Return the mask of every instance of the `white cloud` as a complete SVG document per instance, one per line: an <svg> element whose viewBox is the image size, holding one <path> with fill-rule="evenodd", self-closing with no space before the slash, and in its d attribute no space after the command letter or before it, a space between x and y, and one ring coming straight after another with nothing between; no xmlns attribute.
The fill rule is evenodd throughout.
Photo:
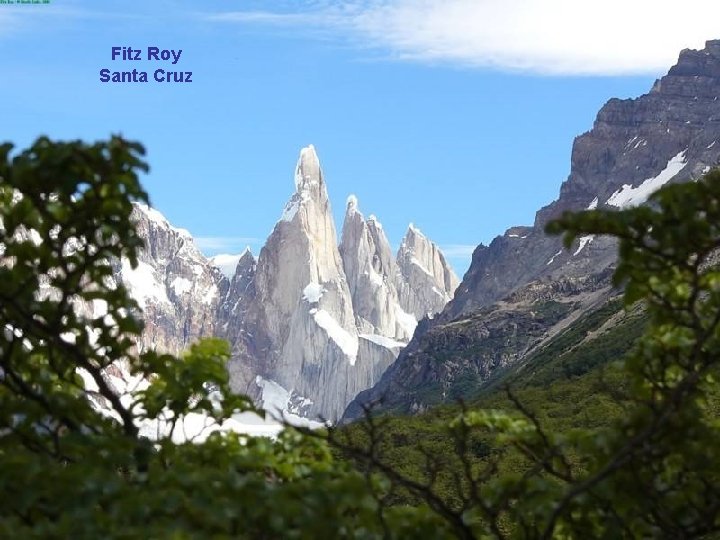
<svg viewBox="0 0 720 540"><path fill-rule="evenodd" d="M572 74L601 75L662 73L677 59L678 52L685 48L702 48L706 39L720 38L717 22L720 18L720 3L716 0L688 0L681 4L673 0L351 0L332 3L298 3L301 7L291 12L256 11L215 14L212 19L248 24L295 24L307 30L330 29L337 38L351 40L364 48L380 48L396 59L524 71L546 74Z"/></svg>

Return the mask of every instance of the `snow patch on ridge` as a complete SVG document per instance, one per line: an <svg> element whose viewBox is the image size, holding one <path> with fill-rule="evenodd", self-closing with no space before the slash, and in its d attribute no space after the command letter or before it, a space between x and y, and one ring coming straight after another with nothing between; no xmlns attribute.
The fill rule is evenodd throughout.
<svg viewBox="0 0 720 540"><path fill-rule="evenodd" d="M417 235L423 237L424 239L424 236L420 229L415 226L414 223L410 222L408 227L409 231L411 231Z"/></svg>
<svg viewBox="0 0 720 540"><path fill-rule="evenodd" d="M172 281L171 286L178 297L188 292L192 289L192 283L188 279L181 277L177 277Z"/></svg>
<svg viewBox="0 0 720 540"><path fill-rule="evenodd" d="M599 200L598 197L595 197L587 207L586 210L593 210L597 208Z"/></svg>
<svg viewBox="0 0 720 540"><path fill-rule="evenodd" d="M395 303L394 308L396 319L399 325L405 330L407 334L411 336L413 335L418 323L414 316L404 311L399 304Z"/></svg>
<svg viewBox="0 0 720 540"><path fill-rule="evenodd" d="M281 216L280 221L285 222L291 222L297 213L303 203L310 199L310 194L306 191L302 191L293 195L286 205Z"/></svg>
<svg viewBox="0 0 720 540"><path fill-rule="evenodd" d="M577 255L584 249L586 245L593 241L594 237L594 235L587 235L582 237L581 237L579 241L579 246L575 252L574 251L573 256Z"/></svg>
<svg viewBox="0 0 720 540"><path fill-rule="evenodd" d="M284 426L277 421L283 421L294 426L311 428L309 429L315 429L323 426L323 424L300 416L290 411L294 410L298 407L293 406L293 392L287 390L282 386L273 380L265 379L258 375L255 380L256 385L261 388L261 399L263 403L263 409L269 413L275 420L264 420L267 427L276 427L278 433ZM301 406L313 403L305 397L299 400ZM298 401L297 395L294 401Z"/></svg>
<svg viewBox="0 0 720 540"><path fill-rule="evenodd" d="M438 287L433 286L432 289L432 291L438 295L444 300L449 301L448 298L447 294L437 288Z"/></svg>
<svg viewBox="0 0 720 540"><path fill-rule="evenodd" d="M401 348L405 347L408 343L401 342L388 337L376 334L360 334L359 337L365 339L383 347L390 349Z"/></svg>
<svg viewBox="0 0 720 540"><path fill-rule="evenodd" d="M149 220L166 229L172 230L181 236L194 242L192 235L187 229L179 228L172 226L165 216L157 210L143 203L133 203L147 218Z"/></svg>
<svg viewBox="0 0 720 540"><path fill-rule="evenodd" d="M633 187L629 184L624 184L621 188L614 192L606 202L608 204L620 208L626 208L640 205L646 201L651 194L669 181L681 171L687 164L685 156L688 149L686 148L668 161L666 168L656 176L645 180L638 187Z"/></svg>
<svg viewBox="0 0 720 540"><path fill-rule="evenodd" d="M264 409L268 412L275 415L282 415L283 411L287 409L290 399L290 392L274 381L264 379L257 375L255 383L262 389L262 393L261 397Z"/></svg>
<svg viewBox="0 0 720 540"><path fill-rule="evenodd" d="M551 257L551 259L545 264L548 265L549 265L553 263L556 257L560 255L562 253L562 249L561 249Z"/></svg>
<svg viewBox="0 0 720 540"><path fill-rule="evenodd" d="M165 288L156 278L154 270L150 265L144 262L140 261L134 270L131 266L129 260L123 258L121 264L121 274L123 279L132 298L136 300L141 308L146 308L146 300L152 299L166 303L170 303L166 293Z"/></svg>
<svg viewBox="0 0 720 540"><path fill-rule="evenodd" d="M431 277L434 277L432 273L415 257L411 257L411 263L418 267L421 270L426 274Z"/></svg>
<svg viewBox="0 0 720 540"><path fill-rule="evenodd" d="M303 300L304 300L310 303L315 303L319 302L322 296L326 290L323 286L315 282L310 282L303 290Z"/></svg>
<svg viewBox="0 0 720 540"><path fill-rule="evenodd" d="M328 312L322 309L315 309L310 311L315 321L337 345L348 358L351 365L354 365L356 360L359 346L357 337L353 335L342 327Z"/></svg>
<svg viewBox="0 0 720 540"><path fill-rule="evenodd" d="M217 296L218 292L217 286L213 284L206 290L201 300L203 304L207 305L211 304L213 299Z"/></svg>
<svg viewBox="0 0 720 540"><path fill-rule="evenodd" d="M383 277L374 270L374 268L370 267L369 272L367 272L367 274L371 283L372 283L378 287L382 287L384 284Z"/></svg>

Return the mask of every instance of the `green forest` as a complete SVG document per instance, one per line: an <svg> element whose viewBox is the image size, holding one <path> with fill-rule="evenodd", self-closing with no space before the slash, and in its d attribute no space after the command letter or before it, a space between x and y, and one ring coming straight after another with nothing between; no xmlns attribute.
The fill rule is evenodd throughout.
<svg viewBox="0 0 720 540"><path fill-rule="evenodd" d="M135 343L143 327L141 310L122 285L111 285L112 263L123 257L135 265L143 243L130 217L134 202L150 203L138 177L148 169L141 144L116 137L94 143L39 139L26 150L0 145L0 520L0 538L282 539L357 538L714 538L720 526L720 430L717 374L720 361L720 172L711 171L695 182L668 185L652 195L649 204L619 211L593 210L567 214L549 224L547 234L563 235L566 246L585 233L616 237L619 251L614 279L617 295L606 304L583 316L529 355L522 366L498 374L486 384L459 386L456 402L412 416L366 410L365 418L351 424L316 430L287 427L275 440L216 430L204 441L176 443L166 434L152 440L142 435L137 422L162 419L173 424L189 414L201 414L219 425L238 411L255 411L251 399L231 393L225 363L231 355L227 342L204 338L180 356L138 351ZM115 394L105 374L118 363L151 383L128 402ZM79 306L96 300L107 303L107 314L98 318L87 317Z"/></svg>

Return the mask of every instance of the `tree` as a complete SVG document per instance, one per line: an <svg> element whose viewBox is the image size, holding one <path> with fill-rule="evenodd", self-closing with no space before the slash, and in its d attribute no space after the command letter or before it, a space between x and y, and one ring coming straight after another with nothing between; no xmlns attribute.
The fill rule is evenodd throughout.
<svg viewBox="0 0 720 540"><path fill-rule="evenodd" d="M205 439L174 443L172 429L194 414L220 426L238 411L254 410L248 398L231 394L224 364L230 354L226 343L213 339L199 341L180 357L136 350L135 342L142 329L140 308L112 277L112 265L124 256L135 266L141 243L131 218L132 202L148 202L137 175L145 169L142 146L115 137L95 144L53 142L43 137L26 150L12 155L12 145L0 146L0 536L58 538L472 538L495 537L540 538L696 537L716 532L720 524L720 468L716 456L720 441L716 377L720 355L720 273L716 264L720 238L720 173L712 172L697 182L667 187L652 196L650 206L616 212L592 211L565 216L548 227L551 232L565 232L567 246L581 234L607 234L619 239L620 255L615 281L624 286L627 306L641 301L651 321L647 333L621 366L627 389L620 403L625 413L608 427L552 431L508 389L512 411L463 409L448 429L455 456L428 456L428 480L419 479L381 459L384 419L369 415L356 438L347 430L305 431L287 429L275 440L245 437L229 431L215 431ZM492 434L496 446L511 448L524 460L521 469L506 470L484 442ZM144 383L133 393L121 393L112 382L116 369ZM390 505L397 487L412 493L420 503L414 507ZM435 480L440 477L457 484L454 499L437 493ZM102 316L90 316L89 303L105 306ZM352 460L334 460L332 449L344 451ZM142 435L148 424L157 428L152 440Z"/></svg>
<svg viewBox="0 0 720 540"><path fill-rule="evenodd" d="M358 436L357 430L337 435L336 444L371 470L377 470L430 506L453 526L454 533L463 538L642 538L657 537L690 538L705 537L720 530L720 466L717 459L720 446L719 396L717 380L720 355L720 172L716 171L695 182L668 186L652 195L649 205L620 211L589 211L566 215L548 225L549 233L564 233L566 248L580 235L595 234L609 235L619 240L619 262L614 276L615 284L623 287L626 307L641 305L649 319L649 328L619 367L624 385L606 389L623 413L608 426L599 428L551 430L507 387L507 397L514 406L509 410L475 410L464 408L450 427L456 453L453 471L437 456L427 456L427 473L422 481L388 464L381 451L383 419L367 414L364 433ZM478 461L471 453L473 437L494 435L494 448L509 448L522 458L522 466L513 470L503 467L503 452ZM439 485L444 473L455 485L450 498L440 496Z"/></svg>
<svg viewBox="0 0 720 540"><path fill-rule="evenodd" d="M41 137L29 149L11 156L12 145L0 146L0 499L0 536L7 538L332 538L380 538L388 527L410 533L435 519L430 514L398 512L380 516L375 492L379 482L334 461L325 442L287 429L276 441L217 431L205 439L176 444L171 439L173 427L191 415L201 416L211 423L223 424L237 411L255 410L248 398L231 394L224 364L230 354L227 344L217 339L202 340L180 358L151 352L137 354L135 343L142 327L138 306L112 277L112 264L124 257L136 266L138 249L143 245L131 219L132 201L149 201L138 180L138 171L146 171L141 145L117 137L94 144L55 142ZM133 394L121 395L111 381L118 367L146 385ZM104 314L93 318L84 307L93 302L105 306ZM161 426L153 441L141 435L140 426Z"/></svg>

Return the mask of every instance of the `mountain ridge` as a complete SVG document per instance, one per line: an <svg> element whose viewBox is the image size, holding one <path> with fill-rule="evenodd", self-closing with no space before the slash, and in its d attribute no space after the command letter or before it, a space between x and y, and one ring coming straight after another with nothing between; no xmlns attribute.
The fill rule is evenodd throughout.
<svg viewBox="0 0 720 540"><path fill-rule="evenodd" d="M613 292L610 278L616 261L616 243L611 239L589 235L580 238L566 251L560 238L545 235L544 225L564 212L599 208L610 209L643 203L649 193L667 183L693 180L720 163L720 55L720 40L712 40L700 51L687 49L680 53L678 63L645 94L635 99L610 99L598 112L593 128L573 140L570 176L561 184L558 198L537 211L533 226L512 227L488 244L476 247L470 266L454 296L442 312L420 330L376 386L360 394L344 414L345 421L358 417L365 406L382 402L384 407L407 411L422 410L427 404L416 390L431 383L447 394L460 376L482 383L491 371L521 363L529 343L506 344L510 337L494 332L505 324L526 331L538 321L534 314L549 300L560 304L566 312L560 320L546 321L531 340L536 345L551 337L557 326L604 302ZM504 342L504 353L497 355L492 340ZM454 354L457 362L446 359Z"/></svg>
<svg viewBox="0 0 720 540"><path fill-rule="evenodd" d="M148 246L141 252L139 268L132 269L127 261L118 261L116 278L125 284L144 311L145 328L140 346L178 353L198 338L212 335L229 340L233 352L228 366L233 390L250 395L258 402L304 416L335 421L355 394L376 382L411 337L419 319L440 311L451 297L458 281L438 247L425 237L416 239L411 247L402 246L394 257L381 224L373 214L365 220L353 195L354 207L349 206L339 243L324 176L315 148L311 145L302 149L295 169L294 190L257 258L247 248L242 254L221 259L207 258L198 250L190 233L171 225L156 209L136 204L133 217ZM406 262L399 263L400 254L428 266L427 273L405 271Z"/></svg>

